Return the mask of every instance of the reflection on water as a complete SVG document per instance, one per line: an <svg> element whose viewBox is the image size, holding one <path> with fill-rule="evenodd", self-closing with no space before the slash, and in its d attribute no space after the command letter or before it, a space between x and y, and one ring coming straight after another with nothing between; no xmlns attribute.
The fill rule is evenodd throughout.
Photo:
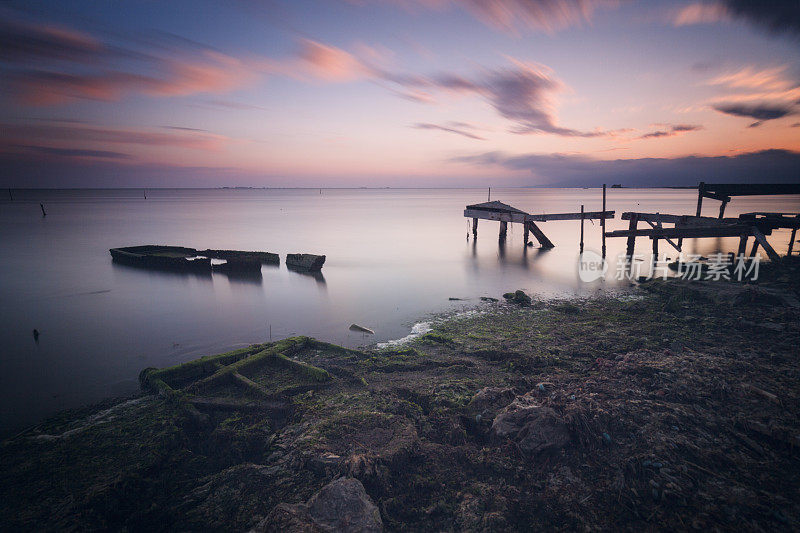
<svg viewBox="0 0 800 533"><path fill-rule="evenodd" d="M303 334L350 346L404 337L426 314L458 309L518 288L544 296L585 294L620 285L615 279L581 285L577 273L580 221L552 221L539 225L557 247L547 251L523 246L522 227L510 223L505 241L499 242L499 223L480 220L477 241L473 240L462 211L467 204L484 201L485 190L327 190L323 196L315 190L149 190L145 201L140 191L112 190L108 191L15 191L15 202L0 202L0 316L4 354L0 362L0 425L6 433L51 411L137 390L137 372L148 366L164 367L199 356L268 340ZM281 266L263 265L260 276L244 277L217 272L205 275L149 271L112 263L108 248L143 244L183 245L199 249L261 250L281 254ZM600 211L601 197L598 189L494 189L492 197L531 213L587 211ZM617 210L617 218L607 222L609 231L628 227L618 216L625 210L682 214L695 213L696 191L615 189L608 192L608 208ZM725 212L731 216L750 211L800 211L797 198L736 197ZM283 263L286 253L324 253L328 258L321 274L289 271ZM736 251L737 239L685 240L685 252L706 255L719 251ZM600 251L600 224L585 224L585 249ZM626 239L607 239L610 274L616 271L616 255L624 251ZM787 249L789 231L776 231L769 239L780 254ZM637 238L636 250L649 266L650 240ZM347 329L354 322L377 332L368 339ZM678 255L663 241L661 251L673 259ZM49 216L42 218L38 203L44 203ZM717 206L709 202L707 214L716 214ZM31 333L35 328L41 333L37 344ZM451 297L468 298L467 302L447 300Z"/></svg>

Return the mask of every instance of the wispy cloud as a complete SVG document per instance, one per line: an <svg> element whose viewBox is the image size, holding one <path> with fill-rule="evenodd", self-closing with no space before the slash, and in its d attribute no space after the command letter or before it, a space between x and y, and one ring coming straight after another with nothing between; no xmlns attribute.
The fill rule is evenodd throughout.
<svg viewBox="0 0 800 533"><path fill-rule="evenodd" d="M93 126L65 126L54 124L40 125L1 124L3 142L11 145L41 145L45 142L68 143L85 143L157 146L168 146L207 151L218 151L229 141L226 137L201 131L177 130L166 132L136 129L117 129Z"/></svg>
<svg viewBox="0 0 800 533"><path fill-rule="evenodd" d="M672 20L673 25L678 27L690 25L715 23L729 18L728 10L720 1L713 3L695 3L687 5L681 8L674 13Z"/></svg>
<svg viewBox="0 0 800 533"><path fill-rule="evenodd" d="M93 61L100 55L107 52L107 48L99 41L87 34L63 27L52 25L37 25L14 21L0 21L0 58L6 61L17 62L37 60L65 60L81 62Z"/></svg>
<svg viewBox="0 0 800 533"><path fill-rule="evenodd" d="M16 145L13 147L29 153L47 156L52 156L72 158L107 159L117 160L122 159L129 159L131 155L119 152L103 150L94 150L67 148L59 148L46 146L28 145Z"/></svg>
<svg viewBox="0 0 800 533"><path fill-rule="evenodd" d="M714 2L697 2L687 5L673 13L672 18L673 25L678 26L701 24L710 24L728 20L740 19L776 34L781 33L800 34L800 4L792 0L721 0Z"/></svg>
<svg viewBox="0 0 800 533"><path fill-rule="evenodd" d="M800 81L789 76L789 65L761 68L747 65L741 68L723 73L707 81L706 84L721 86L729 91L714 100L717 102L741 102L774 101L789 103L797 103L800 99Z"/></svg>
<svg viewBox="0 0 800 533"><path fill-rule="evenodd" d="M491 27L507 33L518 33L526 30L543 31L551 34L568 27L590 24L596 10L616 8L620 2L616 0L394 0L394 2L411 8L418 6L428 9L439 10L451 8L459 8L465 10L477 19Z"/></svg>
<svg viewBox="0 0 800 533"><path fill-rule="evenodd" d="M141 94L158 97L184 96L199 93L221 94L246 86L257 79L261 65L254 61L247 61L196 45L186 46L182 49L155 46L145 53L105 43L84 32L45 24L37 25L13 22L0 23L0 57L5 63L5 77L13 94L25 105L51 105L63 103L73 99L117 100L128 94ZM110 56L115 59L110 67ZM127 62L121 58L136 59Z"/></svg>
<svg viewBox="0 0 800 533"><path fill-rule="evenodd" d="M373 74L373 69L354 55L342 49L324 44L308 39L303 39L300 43L301 47L297 55L298 64L299 68L295 69L294 73L307 74L324 80L337 82L350 81Z"/></svg>
<svg viewBox="0 0 800 533"><path fill-rule="evenodd" d="M460 122L456 122L454 123L449 123L446 125L442 125L430 123L418 123L413 125L412 127L417 129L436 130L451 133L476 140L484 140L486 139L470 131L471 127L467 124Z"/></svg>
<svg viewBox="0 0 800 533"><path fill-rule="evenodd" d="M796 113L791 106L781 105L749 105L743 104L732 103L728 104L719 104L712 107L716 110L721 113L741 117L745 117L757 119L757 121L749 125L749 127L755 127L759 126L766 121L778 119Z"/></svg>
<svg viewBox="0 0 800 533"><path fill-rule="evenodd" d="M681 124L677 125L666 125L660 129L643 134L636 138L641 139L646 139L670 137L676 136L688 132L698 131L703 129L702 125Z"/></svg>

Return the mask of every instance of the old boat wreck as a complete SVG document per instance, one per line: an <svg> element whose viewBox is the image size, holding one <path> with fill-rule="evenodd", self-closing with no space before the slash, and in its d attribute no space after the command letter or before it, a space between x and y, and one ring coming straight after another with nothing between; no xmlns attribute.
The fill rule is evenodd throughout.
<svg viewBox="0 0 800 533"><path fill-rule="evenodd" d="M263 264L277 265L281 262L278 254L268 252L208 249L204 250L177 246L153 245L144 245L131 247L113 248L109 250L114 262L136 267L180 272L207 273L214 271L230 273L259 272ZM319 271L325 262L325 255L303 254L287 254L287 266L297 270ZM223 260L223 263L215 263L211 260Z"/></svg>

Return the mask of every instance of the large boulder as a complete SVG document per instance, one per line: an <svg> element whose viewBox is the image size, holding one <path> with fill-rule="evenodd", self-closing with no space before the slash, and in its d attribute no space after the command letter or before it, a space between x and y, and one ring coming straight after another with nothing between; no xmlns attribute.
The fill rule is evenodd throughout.
<svg viewBox="0 0 800 533"><path fill-rule="evenodd" d="M568 428L564 422L553 409L535 404L527 395L516 399L497 414L493 421L490 434L495 443L510 440L514 441L522 452L531 457L547 452L554 452L566 446L572 439Z"/></svg>
<svg viewBox="0 0 800 533"><path fill-rule="evenodd" d="M325 486L305 503L291 505L281 503L253 530L258 532L306 533L329 532L356 533L374 533L384 530L378 509L366 493L360 481L350 478L340 478Z"/></svg>

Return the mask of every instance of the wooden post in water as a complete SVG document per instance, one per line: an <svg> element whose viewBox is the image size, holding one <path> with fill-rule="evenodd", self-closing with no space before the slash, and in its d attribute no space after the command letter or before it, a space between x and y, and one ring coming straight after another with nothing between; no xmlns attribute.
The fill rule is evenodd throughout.
<svg viewBox="0 0 800 533"><path fill-rule="evenodd" d="M584 206L582 203L581 208L580 239L580 253L583 253L584 249Z"/></svg>
<svg viewBox="0 0 800 533"><path fill-rule="evenodd" d="M703 195L705 191L705 182L700 182L698 186L698 198L696 212L696 216L699 217L701 216L701 212Z"/></svg>
<svg viewBox="0 0 800 533"><path fill-rule="evenodd" d="M10 189L9 187L8 192L10 199L10 201L14 202L12 191L11 187Z"/></svg>
<svg viewBox="0 0 800 533"><path fill-rule="evenodd" d="M491 187L489 187L488 190L488 196L487 201L491 201Z"/></svg>
<svg viewBox="0 0 800 533"><path fill-rule="evenodd" d="M501 221L500 224L499 239L501 240L505 240L507 235L507 229L508 223L504 221Z"/></svg>
<svg viewBox="0 0 800 533"><path fill-rule="evenodd" d="M729 198L721 200L721 206L720 204L719 214L718 218L721 219L724 217L724 212L727 204L729 200Z"/></svg>
<svg viewBox="0 0 800 533"><path fill-rule="evenodd" d="M477 239L477 238L478 218L473 218L472 221L472 226L473 240Z"/></svg>
<svg viewBox="0 0 800 533"><path fill-rule="evenodd" d="M42 203L40 203L40 207L42 212L43 217L46 217L47 215L47 214L44 207Z"/></svg>
<svg viewBox="0 0 800 533"><path fill-rule="evenodd" d="M756 239L755 238L753 246L751 250L750 257L755 257L756 254L759 246L759 241Z"/></svg>
<svg viewBox="0 0 800 533"><path fill-rule="evenodd" d="M635 243L635 233L637 229L638 223L638 213L632 213L630 218L629 227L629 234L627 240L626 255L631 258L633 255Z"/></svg>
<svg viewBox="0 0 800 533"><path fill-rule="evenodd" d="M737 257L743 257L746 253L746 248L748 235L746 233L742 233L740 237L740 241L737 253Z"/></svg>
<svg viewBox="0 0 800 533"><path fill-rule="evenodd" d="M523 223L524 241L524 246L527 247L529 242L529 228L527 224L528 223Z"/></svg>
<svg viewBox="0 0 800 533"><path fill-rule="evenodd" d="M794 243L796 238L797 228L793 228L792 230L787 252L787 256L791 256L793 249Z"/></svg>
<svg viewBox="0 0 800 533"><path fill-rule="evenodd" d="M603 217L601 220L602 242L602 257L605 258L606 256L606 237L605 233L606 225L605 213L606 209L606 184L603 184L602 195L602 205Z"/></svg>

